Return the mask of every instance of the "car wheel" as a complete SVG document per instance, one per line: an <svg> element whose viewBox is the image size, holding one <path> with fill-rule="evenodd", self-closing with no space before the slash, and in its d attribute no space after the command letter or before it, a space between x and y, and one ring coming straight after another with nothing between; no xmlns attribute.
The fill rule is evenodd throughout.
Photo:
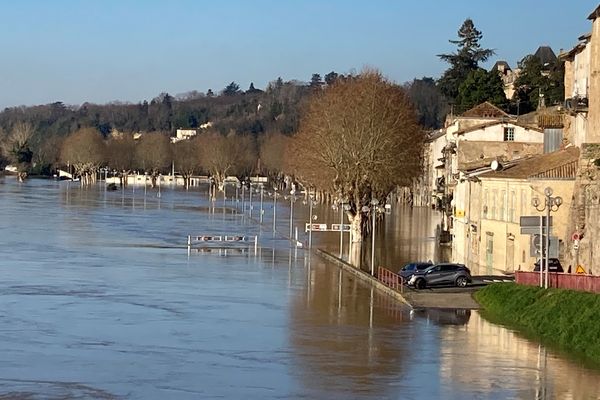
<svg viewBox="0 0 600 400"><path fill-rule="evenodd" d="M467 283L467 281L466 277L461 276L456 279L456 286L461 287L466 287Z"/></svg>
<svg viewBox="0 0 600 400"><path fill-rule="evenodd" d="M415 287L418 289L425 289L426 285L426 283L424 279L418 279L415 283Z"/></svg>

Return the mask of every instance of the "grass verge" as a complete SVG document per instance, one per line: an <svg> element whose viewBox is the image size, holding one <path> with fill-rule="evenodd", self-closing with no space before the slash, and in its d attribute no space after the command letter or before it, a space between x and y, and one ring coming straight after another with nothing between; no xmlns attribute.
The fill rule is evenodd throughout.
<svg viewBox="0 0 600 400"><path fill-rule="evenodd" d="M514 283L496 283L488 286L475 293L475 299L483 306L485 313L490 315L493 319L507 325L514 327L528 335L534 335L549 343L556 345L562 349L576 355L583 356L596 365L600 365L600 294L559 289L544 289L532 286L518 285Z"/></svg>

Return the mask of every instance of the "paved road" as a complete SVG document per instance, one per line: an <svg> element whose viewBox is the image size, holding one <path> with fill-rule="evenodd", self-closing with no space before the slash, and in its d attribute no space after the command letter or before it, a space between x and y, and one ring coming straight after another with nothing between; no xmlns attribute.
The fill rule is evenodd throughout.
<svg viewBox="0 0 600 400"><path fill-rule="evenodd" d="M473 299L472 294L487 284L498 282L510 282L514 281L514 277L506 276L496 276L488 275L486 276L473 276L473 282L465 288L460 288L453 286L445 286L435 287L418 290L411 287L405 287L404 296L414 309L425 308L456 309L479 309L480 305Z"/></svg>

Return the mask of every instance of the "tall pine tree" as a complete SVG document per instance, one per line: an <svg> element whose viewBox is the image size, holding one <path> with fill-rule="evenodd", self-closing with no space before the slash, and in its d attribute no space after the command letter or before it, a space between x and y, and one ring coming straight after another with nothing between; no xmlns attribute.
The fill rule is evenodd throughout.
<svg viewBox="0 0 600 400"><path fill-rule="evenodd" d="M443 54L437 55L440 59L450 64L450 66L438 81L439 88L446 97L450 99L456 99L459 93L459 88L462 82L466 79L470 72L477 70L480 62L484 62L494 54L494 50L481 48L479 43L483 36L481 32L475 28L474 22L470 19L466 19L458 31L458 40L449 40L450 43L457 45L457 51L449 54Z"/></svg>

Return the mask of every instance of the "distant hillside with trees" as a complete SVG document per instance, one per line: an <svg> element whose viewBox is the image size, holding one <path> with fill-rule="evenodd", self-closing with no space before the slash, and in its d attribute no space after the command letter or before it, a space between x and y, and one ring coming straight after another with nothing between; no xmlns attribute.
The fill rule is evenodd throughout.
<svg viewBox="0 0 600 400"><path fill-rule="evenodd" d="M83 129L91 128L97 131L106 139L114 132L127 134L157 132L167 136L174 136L177 129L196 129L210 122L210 131L225 136L249 136L256 140L268 133L291 135L297 131L303 105L315 90L332 84L338 79L347 79L344 75L331 72L325 75L325 82L319 74L313 74L309 82L275 80L269 83L264 90L257 89L252 82L247 91L241 90L237 82L232 82L216 95L210 88L206 93L192 91L174 96L163 92L150 101L135 103L112 102L107 104L84 103L80 105L69 105L59 102L44 105L9 107L0 112L0 142L6 144L0 153L0 166L16 163L33 173L49 174L54 166L60 163L60 149L64 138Z"/></svg>

